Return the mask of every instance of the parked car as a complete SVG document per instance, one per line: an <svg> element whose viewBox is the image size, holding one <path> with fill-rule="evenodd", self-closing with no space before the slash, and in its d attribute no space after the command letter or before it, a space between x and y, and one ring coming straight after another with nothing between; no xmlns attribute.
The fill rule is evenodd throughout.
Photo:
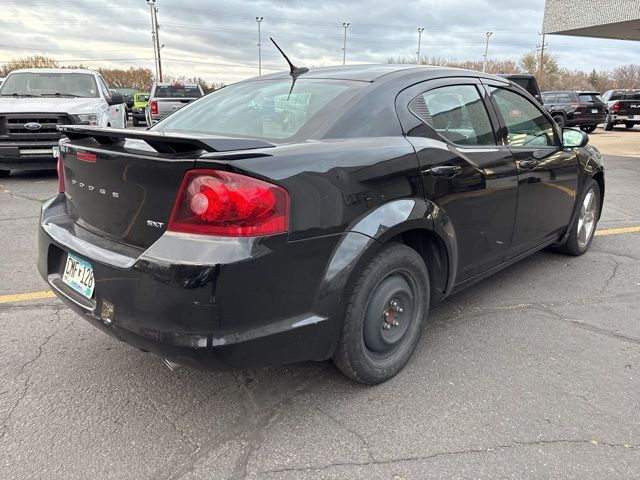
<svg viewBox="0 0 640 480"><path fill-rule="evenodd" d="M122 93L125 103L127 112L127 116L131 116L132 111L133 107L134 101L133 95L138 91L134 88L112 88L111 91L113 92Z"/></svg>
<svg viewBox="0 0 640 480"><path fill-rule="evenodd" d="M624 124L627 129L631 129L636 125L640 124L640 89L630 89L626 90L611 90L604 93L603 98L608 104L609 113L606 119L605 130L612 130L615 125L620 124Z"/></svg>
<svg viewBox="0 0 640 480"><path fill-rule="evenodd" d="M148 104L150 94L148 92L146 93L138 92L133 95L134 103L132 109L132 120L134 126L139 126L141 122L146 122L146 111Z"/></svg>
<svg viewBox="0 0 640 480"><path fill-rule="evenodd" d="M52 169L56 167L56 152L61 134L57 129L57 125L82 124L124 128L126 124L126 115L123 96L118 93L111 93L102 76L96 71L76 69L22 69L10 72L0 89L0 176L7 176L12 169Z"/></svg>
<svg viewBox="0 0 640 480"><path fill-rule="evenodd" d="M546 109L550 112L554 119L561 127L568 126L576 126L587 133L591 133L596 129L598 124L604 123L607 115L607 108L606 104L598 92L580 91L547 91L542 93L543 103Z"/></svg>
<svg viewBox="0 0 640 480"><path fill-rule="evenodd" d="M535 76L530 74L499 74L499 76L503 77L513 82L525 90L541 103L543 102L537 80Z"/></svg>
<svg viewBox="0 0 640 480"><path fill-rule="evenodd" d="M605 185L602 158L583 131L560 128L532 96L500 77L459 69L389 65L357 66L271 74L222 88L185 107L146 131L62 126L59 193L43 205L40 224L38 269L58 297L85 319L108 334L165 358L168 365L244 368L330 358L352 379L369 384L384 382L403 368L415 348L432 304L550 245L569 255L581 255L589 248L601 211Z"/></svg>
<svg viewBox="0 0 640 480"><path fill-rule="evenodd" d="M5 79L6 78L0 78L0 86L1 86Z"/></svg>
<svg viewBox="0 0 640 480"><path fill-rule="evenodd" d="M154 83L150 94L148 107L146 111L146 123L150 126L204 95L202 88L197 84L169 83Z"/></svg>

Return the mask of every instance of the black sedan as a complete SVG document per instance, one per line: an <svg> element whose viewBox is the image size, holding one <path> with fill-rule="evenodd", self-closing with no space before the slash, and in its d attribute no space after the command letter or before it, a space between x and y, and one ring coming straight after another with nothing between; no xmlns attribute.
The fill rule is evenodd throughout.
<svg viewBox="0 0 640 480"><path fill-rule="evenodd" d="M59 165L59 194L43 205L39 241L39 270L56 294L93 325L121 340L164 357L168 365L244 368L330 358L350 378L369 384L384 382L403 368L415 348L430 307L454 293L547 246L577 256L588 250L600 215L605 190L602 158L583 132L560 128L531 95L503 78L470 71L431 67L375 65L293 71L266 76L225 87L188 105L146 132L65 125Z"/></svg>

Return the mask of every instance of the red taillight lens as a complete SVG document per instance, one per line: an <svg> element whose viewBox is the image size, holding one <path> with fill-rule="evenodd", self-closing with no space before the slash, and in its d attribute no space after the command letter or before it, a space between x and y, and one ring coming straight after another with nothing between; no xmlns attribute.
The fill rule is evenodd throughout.
<svg viewBox="0 0 640 480"><path fill-rule="evenodd" d="M620 108L620 103L619 101L615 101L614 105L612 107L611 111L614 113L618 113L618 112Z"/></svg>
<svg viewBox="0 0 640 480"><path fill-rule="evenodd" d="M60 153L58 157L57 164L58 187L58 192L60 193L64 193L66 189L64 175L64 170L62 158L62 154Z"/></svg>
<svg viewBox="0 0 640 480"><path fill-rule="evenodd" d="M153 115L157 115L158 113L158 105L157 100L153 99L150 103L151 114Z"/></svg>
<svg viewBox="0 0 640 480"><path fill-rule="evenodd" d="M79 160L91 163L96 163L97 158L96 154L85 152L78 152L77 151L76 156Z"/></svg>
<svg viewBox="0 0 640 480"><path fill-rule="evenodd" d="M168 226L169 231L209 235L247 237L288 232L289 210L289 195L284 189L261 180L229 172L209 170L193 170L186 173Z"/></svg>

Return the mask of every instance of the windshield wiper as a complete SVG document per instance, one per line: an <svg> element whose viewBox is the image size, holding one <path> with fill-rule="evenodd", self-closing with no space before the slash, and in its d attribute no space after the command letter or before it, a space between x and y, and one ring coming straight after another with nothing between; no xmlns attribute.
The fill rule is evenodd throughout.
<svg viewBox="0 0 640 480"><path fill-rule="evenodd" d="M15 93L7 94L1 94L1 96L12 96L16 97L20 96L29 97L39 97L39 95L35 95L27 93L21 93L13 92Z"/></svg>
<svg viewBox="0 0 640 480"><path fill-rule="evenodd" d="M58 97L62 96L78 98L83 98L81 97L83 96L70 93L65 93L58 92L54 93L51 93L41 94L41 96L58 96Z"/></svg>

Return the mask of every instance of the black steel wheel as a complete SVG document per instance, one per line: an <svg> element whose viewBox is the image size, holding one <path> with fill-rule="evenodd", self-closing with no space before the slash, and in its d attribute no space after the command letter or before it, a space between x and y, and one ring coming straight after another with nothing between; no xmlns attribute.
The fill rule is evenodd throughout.
<svg viewBox="0 0 640 480"><path fill-rule="evenodd" d="M605 122L604 129L604 130L609 131L610 131L613 129L614 125L613 121L609 118L611 117L607 117Z"/></svg>
<svg viewBox="0 0 640 480"><path fill-rule="evenodd" d="M397 374L408 361L416 346L428 312L429 300L429 276L423 259L415 250L403 244L393 243L384 247L369 263L361 273L352 290L347 308L340 341L333 359L335 364L349 377L361 383L376 384L383 382Z"/></svg>

